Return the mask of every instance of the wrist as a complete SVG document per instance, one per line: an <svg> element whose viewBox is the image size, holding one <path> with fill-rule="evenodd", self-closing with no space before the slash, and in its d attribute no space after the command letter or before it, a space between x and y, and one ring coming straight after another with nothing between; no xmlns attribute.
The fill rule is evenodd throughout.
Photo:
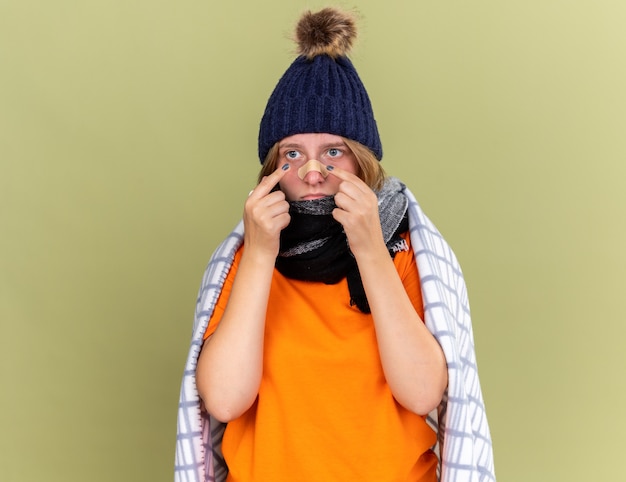
<svg viewBox="0 0 626 482"><path fill-rule="evenodd" d="M242 255L241 264L252 265L256 269L270 268L273 269L277 255L274 250L258 247L253 245L247 246L244 242L244 249Z"/></svg>
<svg viewBox="0 0 626 482"><path fill-rule="evenodd" d="M371 241L361 246L353 248L351 245L351 250L357 262L370 262L389 258L389 252L381 236L380 241Z"/></svg>

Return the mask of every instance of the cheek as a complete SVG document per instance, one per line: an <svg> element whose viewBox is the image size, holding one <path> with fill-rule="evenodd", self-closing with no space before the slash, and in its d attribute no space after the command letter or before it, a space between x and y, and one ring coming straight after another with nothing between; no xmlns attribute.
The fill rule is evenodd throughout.
<svg viewBox="0 0 626 482"><path fill-rule="evenodd" d="M300 180L297 177L297 173L293 172L293 165L289 172L283 176L283 178L279 181L278 186L285 195L288 201L294 199L294 188L295 183ZM293 179L295 174L295 180Z"/></svg>
<svg viewBox="0 0 626 482"><path fill-rule="evenodd" d="M335 163L335 166L336 165L342 169L352 174L356 174L358 169L357 168L357 163L355 159L350 156L344 158L339 162Z"/></svg>
<svg viewBox="0 0 626 482"><path fill-rule="evenodd" d="M331 193L328 193L333 195L337 193L342 182L341 180L334 176L330 175L327 179L327 183L330 189Z"/></svg>

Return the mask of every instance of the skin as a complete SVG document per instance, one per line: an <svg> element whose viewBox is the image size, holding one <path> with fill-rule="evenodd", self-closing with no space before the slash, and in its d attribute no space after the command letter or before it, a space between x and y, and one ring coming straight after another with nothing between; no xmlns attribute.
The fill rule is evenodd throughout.
<svg viewBox="0 0 626 482"><path fill-rule="evenodd" d="M373 318L380 356L386 380L397 402L412 412L422 415L427 414L439 404L447 384L446 362L442 350L414 309L407 295L383 240L376 195L356 174L356 162L353 155L340 138L329 134L299 134L284 139L280 144L280 158L277 170L263 178L247 199L244 206L245 248L226 309L217 330L205 343L199 358L196 377L198 389L208 411L219 420L227 422L242 415L255 402L262 376L265 318L270 286L275 260L278 253L280 233L290 222L288 201L313 199L334 194L337 207L331 214L343 226L352 252L357 262ZM326 178L318 171L312 170L301 180L296 171L310 159L317 159L329 169L330 173ZM278 184L281 191L272 190Z"/></svg>
<svg viewBox="0 0 626 482"><path fill-rule="evenodd" d="M281 189L289 201L298 201L318 198L324 196L333 195L337 192L342 181L335 176L330 175L326 177L317 169L313 168L301 179L298 175L298 170L311 160L317 160L328 169L342 169L353 174L357 172L355 159L353 153L349 150L340 137L328 134L300 134L285 138L279 144L279 157L278 168L289 165L289 169L279 183Z"/></svg>

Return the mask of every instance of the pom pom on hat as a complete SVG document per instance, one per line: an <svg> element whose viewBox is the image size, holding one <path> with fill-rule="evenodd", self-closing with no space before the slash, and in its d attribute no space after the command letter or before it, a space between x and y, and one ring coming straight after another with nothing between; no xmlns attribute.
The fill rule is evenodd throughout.
<svg viewBox="0 0 626 482"><path fill-rule="evenodd" d="M326 8L316 13L306 12L300 19L296 27L295 34L299 55L283 75L271 95L260 124L258 148L259 160L263 163L270 149L275 143L288 136L304 133L328 133L344 137L358 142L369 148L380 161L382 157L382 148L369 97L353 65L347 56L356 38L356 23L352 15L333 8Z"/></svg>
<svg viewBox="0 0 626 482"><path fill-rule="evenodd" d="M303 15L296 26L295 39L298 45L298 53L308 59L324 54L328 55L334 59L341 56L347 56L357 35L355 20L352 15L330 8L326 8L316 13L307 12Z"/></svg>

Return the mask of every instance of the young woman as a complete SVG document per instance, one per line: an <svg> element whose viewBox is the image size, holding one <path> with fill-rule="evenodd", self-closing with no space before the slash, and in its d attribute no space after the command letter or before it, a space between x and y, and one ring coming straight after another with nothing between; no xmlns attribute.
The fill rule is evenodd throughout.
<svg viewBox="0 0 626 482"><path fill-rule="evenodd" d="M456 260L431 224L425 219L409 190L396 179L386 177L380 165L382 149L369 98L347 54L355 36L354 18L333 8L303 15L295 32L301 53L280 80L268 102L259 132L259 155L262 165L259 183L246 199L242 224L212 257L201 292L193 341L181 395L176 480L283 481L381 481L494 480L491 447L475 366L468 307L452 315L466 295ZM438 300L442 289L428 285L452 281L441 275L451 266L456 302ZM437 444L437 430L444 443L443 455ZM427 421L428 413L440 413ZM435 251L443 246L443 256Z"/></svg>

